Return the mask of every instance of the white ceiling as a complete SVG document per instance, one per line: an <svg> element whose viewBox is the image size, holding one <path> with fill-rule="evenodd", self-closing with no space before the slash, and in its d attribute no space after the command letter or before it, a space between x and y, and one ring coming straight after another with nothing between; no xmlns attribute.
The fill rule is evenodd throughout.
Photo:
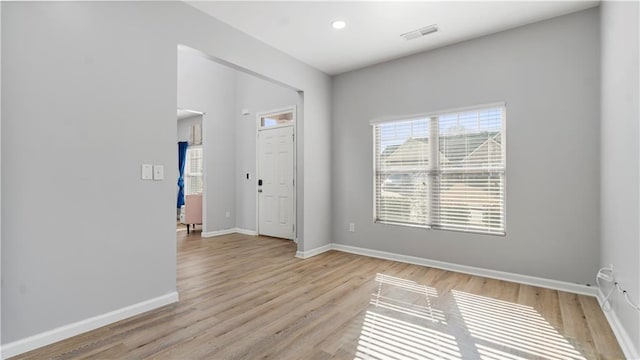
<svg viewBox="0 0 640 360"><path fill-rule="evenodd" d="M441 1L405 2L380 1L376 2L292 2L270 1L263 2L245 1L186 1L191 5L252 36L330 75L336 74L435 48L592 7L598 5L599 1L505 1L445 2ZM438 32L410 41L404 40L398 35L436 23L439 28ZM348 26L342 30L333 30L329 24L336 19L345 19Z"/></svg>

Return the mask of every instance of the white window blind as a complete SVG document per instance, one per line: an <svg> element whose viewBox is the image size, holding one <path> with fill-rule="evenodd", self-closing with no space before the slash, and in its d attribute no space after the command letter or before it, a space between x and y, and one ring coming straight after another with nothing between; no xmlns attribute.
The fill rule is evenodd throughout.
<svg viewBox="0 0 640 360"><path fill-rule="evenodd" d="M428 175L429 167L429 126L429 118L375 125L376 161L376 214L377 220L418 225L425 225L429 223L429 179Z"/></svg>
<svg viewBox="0 0 640 360"><path fill-rule="evenodd" d="M504 141L505 109L501 106L432 115L410 120L374 123L375 187L375 221L382 222L493 234L505 234L505 150Z"/></svg>
<svg viewBox="0 0 640 360"><path fill-rule="evenodd" d="M202 146L189 146L187 149L185 169L185 195L198 194L203 192L203 150Z"/></svg>

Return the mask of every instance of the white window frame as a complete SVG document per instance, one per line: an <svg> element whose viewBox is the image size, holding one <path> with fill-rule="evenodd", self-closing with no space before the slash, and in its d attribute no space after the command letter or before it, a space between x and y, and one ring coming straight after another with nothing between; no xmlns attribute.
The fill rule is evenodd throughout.
<svg viewBox="0 0 640 360"><path fill-rule="evenodd" d="M435 111L427 113L398 117L383 117L369 121L372 129L373 159L372 165L373 205L373 219L374 223L438 230L453 231L495 236L506 236L507 230L507 164L506 149L507 145L506 122L507 118L505 102L499 102L480 105ZM503 223L502 232L489 232L472 229L453 228L441 228L433 224L419 224L381 220L377 219L377 153L376 134L375 127L376 125L430 118L432 121L442 115L485 110L493 108L499 108L502 112L501 124L502 150L503 167L498 171L502 171L503 186L502 203L503 215L502 213ZM439 154L438 143L429 141L431 146L429 166L424 172L431 173L440 172L439 161L439 157L434 154ZM431 183L428 184L430 194L434 194L433 188ZM428 180L431 182L431 175ZM432 151L435 147L436 152ZM431 214L431 207L429 211Z"/></svg>
<svg viewBox="0 0 640 360"><path fill-rule="evenodd" d="M296 118L296 106L294 105L288 107L277 109L270 111L265 112L261 112L257 114L257 131L263 130L274 129L285 127L294 126L295 130ZM292 118L290 122L282 124L270 126L263 126L260 120L264 117L283 115L283 114L293 113Z"/></svg>
<svg viewBox="0 0 640 360"><path fill-rule="evenodd" d="M204 193L204 163L203 164L203 172L190 172L190 168L189 153L190 150L200 149L203 153L202 157L204 162L204 150L203 145L199 144L200 145L188 145L187 149L187 153L185 159L186 162L185 167L184 180L185 178L185 192L184 190L185 195L192 195L191 190L189 186L190 182L186 180L190 177L200 177L201 179L203 189L201 193Z"/></svg>

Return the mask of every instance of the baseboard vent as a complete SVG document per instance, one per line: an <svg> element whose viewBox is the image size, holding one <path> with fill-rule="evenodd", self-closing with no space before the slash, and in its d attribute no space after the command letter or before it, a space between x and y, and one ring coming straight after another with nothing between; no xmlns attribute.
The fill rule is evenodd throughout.
<svg viewBox="0 0 640 360"><path fill-rule="evenodd" d="M432 25L408 32L400 35L403 39L407 41L419 38L424 36L438 31L438 28L436 24L432 24Z"/></svg>

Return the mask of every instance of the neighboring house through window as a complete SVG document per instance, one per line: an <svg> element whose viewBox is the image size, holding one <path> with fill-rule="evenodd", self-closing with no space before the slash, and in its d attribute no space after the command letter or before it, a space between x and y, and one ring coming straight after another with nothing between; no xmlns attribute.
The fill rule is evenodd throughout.
<svg viewBox="0 0 640 360"><path fill-rule="evenodd" d="M203 150L202 145L190 145L187 149L184 180L185 178L185 195L200 194L203 190Z"/></svg>
<svg viewBox="0 0 640 360"><path fill-rule="evenodd" d="M374 213L376 222L493 234L505 234L505 179L506 157L504 136L505 120L505 108L502 104L468 110L433 114L407 120L372 122L374 129L375 172Z"/></svg>

